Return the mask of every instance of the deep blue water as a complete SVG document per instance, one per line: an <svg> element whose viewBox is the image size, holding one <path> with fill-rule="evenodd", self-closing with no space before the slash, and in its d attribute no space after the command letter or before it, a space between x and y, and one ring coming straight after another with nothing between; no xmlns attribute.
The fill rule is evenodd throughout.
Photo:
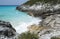
<svg viewBox="0 0 60 39"><path fill-rule="evenodd" d="M28 15L24 12L21 12L17 10L16 9L17 6L0 6L0 20L6 21L10 22L15 29L19 32L20 31L21 32L25 31L27 26L26 26L29 22L31 25L32 21L34 24L35 20L37 22L35 18ZM23 29L25 30L22 30Z"/></svg>

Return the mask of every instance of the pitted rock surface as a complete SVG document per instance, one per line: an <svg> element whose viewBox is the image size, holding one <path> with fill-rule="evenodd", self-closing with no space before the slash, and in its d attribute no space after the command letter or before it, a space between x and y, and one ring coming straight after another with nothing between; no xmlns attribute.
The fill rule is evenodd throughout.
<svg viewBox="0 0 60 39"><path fill-rule="evenodd" d="M0 22L0 39L16 39L16 35L17 37L16 33L17 34L16 31L9 22L1 21Z"/></svg>

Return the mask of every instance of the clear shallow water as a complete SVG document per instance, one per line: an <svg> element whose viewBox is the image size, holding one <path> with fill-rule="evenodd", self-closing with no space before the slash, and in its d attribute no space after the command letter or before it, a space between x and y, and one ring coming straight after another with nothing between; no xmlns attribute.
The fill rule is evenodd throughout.
<svg viewBox="0 0 60 39"><path fill-rule="evenodd" d="M23 12L18 11L16 10L16 6L0 6L0 20L2 20L10 22L17 31L19 33L21 33L27 31L27 27L32 24L38 24L39 21L41 21L37 18L32 17Z"/></svg>

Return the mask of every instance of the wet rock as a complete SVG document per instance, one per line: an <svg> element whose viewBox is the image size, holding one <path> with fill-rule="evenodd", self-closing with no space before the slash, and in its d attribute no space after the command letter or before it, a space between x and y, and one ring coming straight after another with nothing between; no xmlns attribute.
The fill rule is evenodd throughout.
<svg viewBox="0 0 60 39"><path fill-rule="evenodd" d="M17 36L17 32L16 31L9 22L1 21L0 19L0 39L16 39Z"/></svg>

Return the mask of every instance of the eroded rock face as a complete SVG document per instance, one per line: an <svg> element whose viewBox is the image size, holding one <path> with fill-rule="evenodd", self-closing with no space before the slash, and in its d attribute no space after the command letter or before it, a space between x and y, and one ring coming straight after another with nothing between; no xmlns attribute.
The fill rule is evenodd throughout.
<svg viewBox="0 0 60 39"><path fill-rule="evenodd" d="M54 15L52 15L44 19L42 22L42 26L44 26L48 28L47 30L42 30L42 32L41 31L39 35L40 35L40 38L39 39L51 39L51 37L54 37L55 36L59 37L60 36L60 14L54 14ZM48 31L48 33L46 31ZM51 30L52 32L50 32ZM49 28L48 27L49 27ZM50 29L50 30L49 30ZM42 35L41 35L42 34Z"/></svg>
<svg viewBox="0 0 60 39"><path fill-rule="evenodd" d="M56 29L60 29L60 14L54 14L56 15L52 15L43 20L43 26L48 26L49 28L49 26Z"/></svg>
<svg viewBox="0 0 60 39"><path fill-rule="evenodd" d="M17 35L16 31L9 22L1 21L0 22L0 39L16 39L16 33Z"/></svg>
<svg viewBox="0 0 60 39"><path fill-rule="evenodd" d="M60 34L60 4L52 5L48 4L44 4L40 3L39 4L35 4L31 6L27 5L18 6L16 9L23 12L29 12L27 13L31 16L38 17L42 17L43 19L41 25L42 26L38 26L34 25L29 28L29 30L33 32L37 32L38 30L39 36L40 38L38 39L51 39L51 37L55 36L59 36ZM36 27L36 28L35 29L35 27Z"/></svg>
<svg viewBox="0 0 60 39"><path fill-rule="evenodd" d="M33 15L35 17L41 17L45 19L46 17L52 15L56 14L60 14L59 11L60 13L60 4L52 5L48 3L42 4L44 3L37 3L39 4L35 4L31 6L27 5L16 6L18 7L16 9L23 12L28 12L28 14L32 16Z"/></svg>
<svg viewBox="0 0 60 39"><path fill-rule="evenodd" d="M28 28L30 32L34 33L32 32L37 33L38 33L39 37L39 39L51 39L51 37L56 37L54 36L59 37L60 37L60 14L53 14L55 15L51 15L42 20L41 25L40 26L36 25L32 25Z"/></svg>

